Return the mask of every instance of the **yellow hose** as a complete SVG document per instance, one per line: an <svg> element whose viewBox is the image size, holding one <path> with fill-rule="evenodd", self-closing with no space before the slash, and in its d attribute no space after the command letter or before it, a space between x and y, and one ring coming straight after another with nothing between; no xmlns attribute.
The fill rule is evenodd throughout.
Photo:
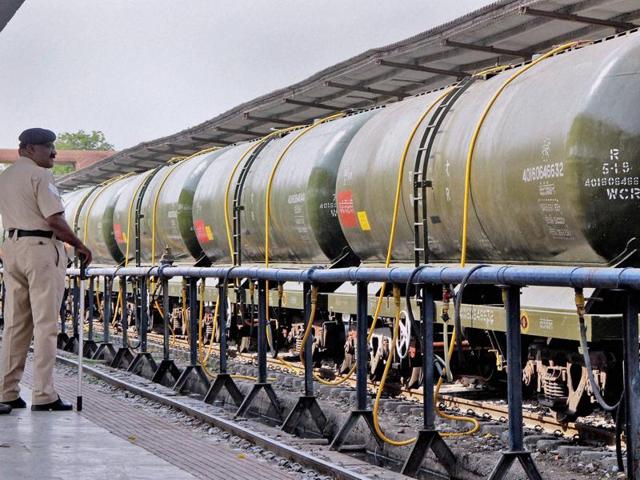
<svg viewBox="0 0 640 480"><path fill-rule="evenodd" d="M490 110L499 96L505 89L512 82L521 75L539 63L554 55L570 48L578 44L580 42L570 42L555 48L546 53L516 72L507 79L503 83L488 102L477 123L471 139L466 159L463 212L463 218L461 246L461 255L460 266L464 267L466 262L467 248L468 224L471 173L472 161L474 152L481 128Z"/></svg>
<svg viewBox="0 0 640 480"><path fill-rule="evenodd" d="M152 209L152 217L151 221L152 225L151 240L152 245L151 248L151 262L152 266L155 262L156 252L156 234L157 212L158 205L161 192L168 179L171 174L177 167L181 165L184 160L182 160L175 163L175 164L168 168L163 177L155 194Z"/></svg>
<svg viewBox="0 0 640 480"><path fill-rule="evenodd" d="M299 126L294 126L275 131L252 144L240 157L235 164L228 178L225 190L224 207L225 225L228 245L232 263L233 262L234 252L232 236L231 223L229 212L229 194L231 189L231 185L236 172L246 157L257 147L275 136L283 134L299 128Z"/></svg>
<svg viewBox="0 0 640 480"><path fill-rule="evenodd" d="M325 123L338 118L345 116L344 111L321 119L311 125L304 128L293 138L289 142L277 158L273 166L268 179L265 197L265 267L269 267L270 224L271 202L271 193L273 181L280 163L293 145L308 132ZM268 281L267 283L267 291L268 289Z"/></svg>
<svg viewBox="0 0 640 480"><path fill-rule="evenodd" d="M204 149L194 153L186 157L175 157L170 160L175 162L168 170L163 177L159 185L154 198L152 212L152 241L151 264L155 263L156 252L155 248L156 244L156 227L157 211L160 195L163 188L172 172L179 166L183 164L187 161L203 154L218 150L221 147L213 147Z"/></svg>
<svg viewBox="0 0 640 480"><path fill-rule="evenodd" d="M395 241L395 236L402 189L402 184L404 176L404 169L409 150L413 140L420 126L424 120L440 101L444 99L453 89L453 87L446 90L434 100L418 119L405 143L398 168L394 201L393 213L385 263L385 267L389 267L392 257L392 253ZM374 334L385 293L386 288L386 284L382 283L375 310L373 317L373 322L368 332L367 339L369 343ZM348 373L336 381L328 381L315 374L313 378L323 385L336 386L343 384L351 378L356 369L356 363L354 363ZM302 343L304 348L305 343L304 339Z"/></svg>
<svg viewBox="0 0 640 480"><path fill-rule="evenodd" d="M213 378L216 375L208 370L207 363L208 359L212 349L213 341L213 333L210 342L208 352L203 359L203 344L204 310L205 284L205 279L203 278L201 282L199 296L200 294L198 324L198 355L199 361L205 373L209 378ZM218 311L219 302L216 302L216 306L214 316Z"/></svg>
<svg viewBox="0 0 640 480"><path fill-rule="evenodd" d="M87 212L85 215L83 226L83 243L86 244L88 235L88 225L91 212L95 204L98 199L104 192L109 185L127 177L133 175L133 172L127 174L121 175L108 180L99 185L96 195L92 198L87 208ZM118 300L116 304L116 308L113 313L112 322L115 322L118 312L119 305L121 304L121 294L119 291L118 296Z"/></svg>
<svg viewBox="0 0 640 480"><path fill-rule="evenodd" d="M232 237L231 224L228 211L229 207L229 195L233 178L237 170L245 158L258 146L264 141L260 140L250 146L241 156L235 164L227 181L224 200L224 213L226 233L229 249L231 262L234 263L234 250Z"/></svg>
<svg viewBox="0 0 640 480"><path fill-rule="evenodd" d="M470 193L471 169L473 156L481 128L490 110L499 96L505 89L508 85L525 72L547 58L576 45L579 42L571 42L553 49L519 70L505 80L489 101L482 113L477 123L472 136L468 151L466 160L464 194L460 267L464 267L466 263L467 250L468 222ZM442 435L452 436L456 436L475 433L480 427L479 423L475 419L468 417L463 417L447 414L438 408L438 398L444 377L440 376L435 389L434 398L436 413L442 418L450 420L459 420L468 422L474 425L468 432L457 432L445 433ZM447 363L452 357L458 332L454 329L450 340L447 358ZM499 67L495 67L478 73L475 76L479 76L496 71L500 71Z"/></svg>
<svg viewBox="0 0 640 480"><path fill-rule="evenodd" d="M128 210L127 221L127 230L125 242L126 242L125 255L125 261L124 265L127 266L129 261L130 243L131 234L130 234L131 222L133 211L134 204L137 200L138 195L143 185L149 177L149 176L153 175L155 170L151 170L146 174L142 180L137 186L131 199Z"/></svg>
<svg viewBox="0 0 640 480"><path fill-rule="evenodd" d="M380 400L382 395L388 374L390 370L395 353L397 340L399 335L399 325L401 314L401 302L400 291L398 287L394 284L393 289L394 304L396 308L392 340L390 344L390 350L380 383L377 390L373 410L373 419L374 429L378 437L386 443L395 446L405 446L415 442L417 437L401 440L394 440L386 436L379 424L378 413L380 404Z"/></svg>
<svg viewBox="0 0 640 480"><path fill-rule="evenodd" d="M304 358L304 354L306 343L308 340L315 321L318 295L318 287L312 284L310 297L311 305L310 314L305 330L301 344L299 355L300 360L301 364L305 364Z"/></svg>
<svg viewBox="0 0 640 480"><path fill-rule="evenodd" d="M212 330L210 342L209 347L206 353L204 359L205 364L212 354L213 350L214 341L218 331L218 321L217 317L219 313L219 302L216 302L216 305L214 309Z"/></svg>
<svg viewBox="0 0 640 480"><path fill-rule="evenodd" d="M454 87L450 87L435 99L420 117L414 126L405 144L399 166L398 171L394 201L394 207L390 233L385 262L385 267L388 268L391 262L397 224L402 188L402 183L404 176L404 169L409 150L415 136L420 126L424 120L435 107L450 94ZM391 363L391 357L390 357L384 370L373 407L374 426L378 424L378 420L377 416L379 409L379 405L381 396ZM371 340L377 321L383 298L386 287L384 282L381 287L381 293L378 300L372 326L369 332L368 341ZM416 438L407 439L399 442L386 437L378 426L375 431L383 441L392 445L399 446L407 445L414 442ZM392 354L397 341L396 328L399 321L399 316L394 324L394 338L390 346L390 355ZM466 419L466 417L460 417L461 420L466 421L475 422L475 419ZM470 431L464 433L473 433L477 430L475 427Z"/></svg>
<svg viewBox="0 0 640 480"><path fill-rule="evenodd" d="M308 126L304 127L295 137L291 139L279 155L276 160L271 170L267 183L265 198L265 241L264 245L265 251L265 259L264 264L267 269L269 265L270 229L271 197L272 185L279 166L281 162L292 146L303 136L308 132L325 123L338 118L345 116L345 112L340 112L321 119ZM271 349L273 350L273 342L271 336L271 331L269 327L266 330L267 340ZM267 293L266 303L266 310L268 316L269 308L269 298ZM282 364L295 368L293 365L286 361L281 359ZM265 281L265 291L269 292L269 282ZM281 295L281 290L278 291Z"/></svg>

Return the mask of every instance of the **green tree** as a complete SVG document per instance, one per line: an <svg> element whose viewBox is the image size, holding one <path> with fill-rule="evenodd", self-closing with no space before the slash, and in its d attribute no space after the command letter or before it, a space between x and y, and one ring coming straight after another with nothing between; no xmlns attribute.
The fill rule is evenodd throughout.
<svg viewBox="0 0 640 480"><path fill-rule="evenodd" d="M65 175L74 171L74 169L73 165L63 164L57 164L52 167L52 173L55 177Z"/></svg>
<svg viewBox="0 0 640 480"><path fill-rule="evenodd" d="M59 134L56 143L56 148L59 150L110 150L114 149L114 146L106 141L105 137L102 131L92 131L88 133L83 130L80 130L76 132L64 132Z"/></svg>

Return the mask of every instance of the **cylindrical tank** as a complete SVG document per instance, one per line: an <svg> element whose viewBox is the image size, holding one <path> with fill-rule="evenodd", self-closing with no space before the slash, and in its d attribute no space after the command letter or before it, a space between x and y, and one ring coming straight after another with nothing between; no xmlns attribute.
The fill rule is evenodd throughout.
<svg viewBox="0 0 640 480"><path fill-rule="evenodd" d="M272 183L270 215L270 262L287 263L330 263L341 255L348 247L339 226L335 204L335 180L339 163L346 147L355 133L375 112L371 111L336 120L320 125L306 133L286 152L279 165ZM272 140L262 149L251 167L242 191L242 261L246 263L261 263L265 261L265 212L267 185L271 172L280 154L300 131L295 131L282 138ZM224 197L228 176L216 185L202 181L198 187L194 209L194 219L203 217L205 225L214 225L224 229ZM212 256L229 261L229 246L222 242ZM235 157L232 166L248 147L242 146L229 151L229 157ZM230 207L233 203L234 188L239 176L240 167L234 177L228 201ZM210 168L222 175L215 162ZM206 213L209 208L216 212L210 216ZM222 230L222 239L226 241L226 231ZM202 245L206 252L208 245Z"/></svg>
<svg viewBox="0 0 640 480"><path fill-rule="evenodd" d="M79 208L84 199L86 200L90 191L96 187L86 187L80 189L65 193L61 196L64 207L64 213L65 219L68 224L75 233L78 234L80 226L75 223L79 213Z"/></svg>
<svg viewBox="0 0 640 480"><path fill-rule="evenodd" d="M156 170L151 170L146 172L127 178L122 185L114 207L113 218L113 224L114 236L117 246L124 256L129 258L124 262L127 264L135 258L136 247L135 242L135 231L136 203L142 184L145 180L156 172Z"/></svg>
<svg viewBox="0 0 640 480"><path fill-rule="evenodd" d="M510 84L498 98L481 128L472 163L467 262L582 264L602 265L612 263L626 248L629 241L640 236L640 225L636 220L640 205L640 107L637 86L640 75L640 35L632 34L543 60ZM337 197L347 203L339 210L341 223L350 245L363 260L375 262L385 258L391 222L396 175L403 146L420 114L433 102L439 93L431 93L394 104L369 121L358 133L347 150L338 174ZM430 260L456 263L460 258L466 159L471 137L481 113L499 87L517 70L513 68L487 80L477 80L454 105L436 136L426 177L433 182L427 196ZM412 182L412 171L420 139L431 119L424 119L412 144L404 171L402 202L393 257L397 262L412 262L414 253Z"/></svg>
<svg viewBox="0 0 640 480"><path fill-rule="evenodd" d="M88 247L92 251L94 263L99 264L118 264L124 261L124 254L119 248L115 239L113 220L113 213L118 196L123 186L131 180L128 176L96 189L88 196L80 211L78 221L78 236Z"/></svg>
<svg viewBox="0 0 640 480"><path fill-rule="evenodd" d="M87 199L91 191L97 187L85 187L80 189L65 193L61 195L62 200L64 207L64 212L65 220L76 235L80 235L80 222L75 223L79 216L81 204ZM64 245L69 258L74 258L74 248L67 244Z"/></svg>
<svg viewBox="0 0 640 480"><path fill-rule="evenodd" d="M169 247L177 262L193 263L204 255L196 238L192 211L194 194L198 183L208 166L222 153L221 149L199 155L182 162L164 167L157 172L150 181L143 197L141 208L141 257L143 261L157 263L165 248ZM155 249L152 249L154 207L155 205Z"/></svg>
<svg viewBox="0 0 640 480"><path fill-rule="evenodd" d="M193 202L193 222L199 244L203 251L212 262L223 263L231 263L231 257L225 224L224 203L225 193L229 177L237 163L253 144L247 143L224 148L208 167L197 186ZM228 199L228 209L229 219L232 219L232 210L235 182L231 183ZM234 177L237 178L240 168ZM249 155L243 160L246 161Z"/></svg>

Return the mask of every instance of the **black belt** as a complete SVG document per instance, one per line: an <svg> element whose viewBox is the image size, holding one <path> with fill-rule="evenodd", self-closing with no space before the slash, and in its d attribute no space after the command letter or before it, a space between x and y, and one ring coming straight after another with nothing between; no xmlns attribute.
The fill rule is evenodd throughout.
<svg viewBox="0 0 640 480"><path fill-rule="evenodd" d="M33 237L52 238L54 234L52 231L36 230L9 229L8 232L10 237L13 237L17 231L17 238L24 237Z"/></svg>

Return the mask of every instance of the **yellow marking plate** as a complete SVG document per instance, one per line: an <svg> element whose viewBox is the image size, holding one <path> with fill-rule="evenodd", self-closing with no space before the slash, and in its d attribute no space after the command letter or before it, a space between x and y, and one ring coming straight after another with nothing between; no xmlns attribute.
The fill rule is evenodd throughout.
<svg viewBox="0 0 640 480"><path fill-rule="evenodd" d="M357 215L361 229L364 231L370 231L371 229L368 219L366 211L359 211L358 210Z"/></svg>

